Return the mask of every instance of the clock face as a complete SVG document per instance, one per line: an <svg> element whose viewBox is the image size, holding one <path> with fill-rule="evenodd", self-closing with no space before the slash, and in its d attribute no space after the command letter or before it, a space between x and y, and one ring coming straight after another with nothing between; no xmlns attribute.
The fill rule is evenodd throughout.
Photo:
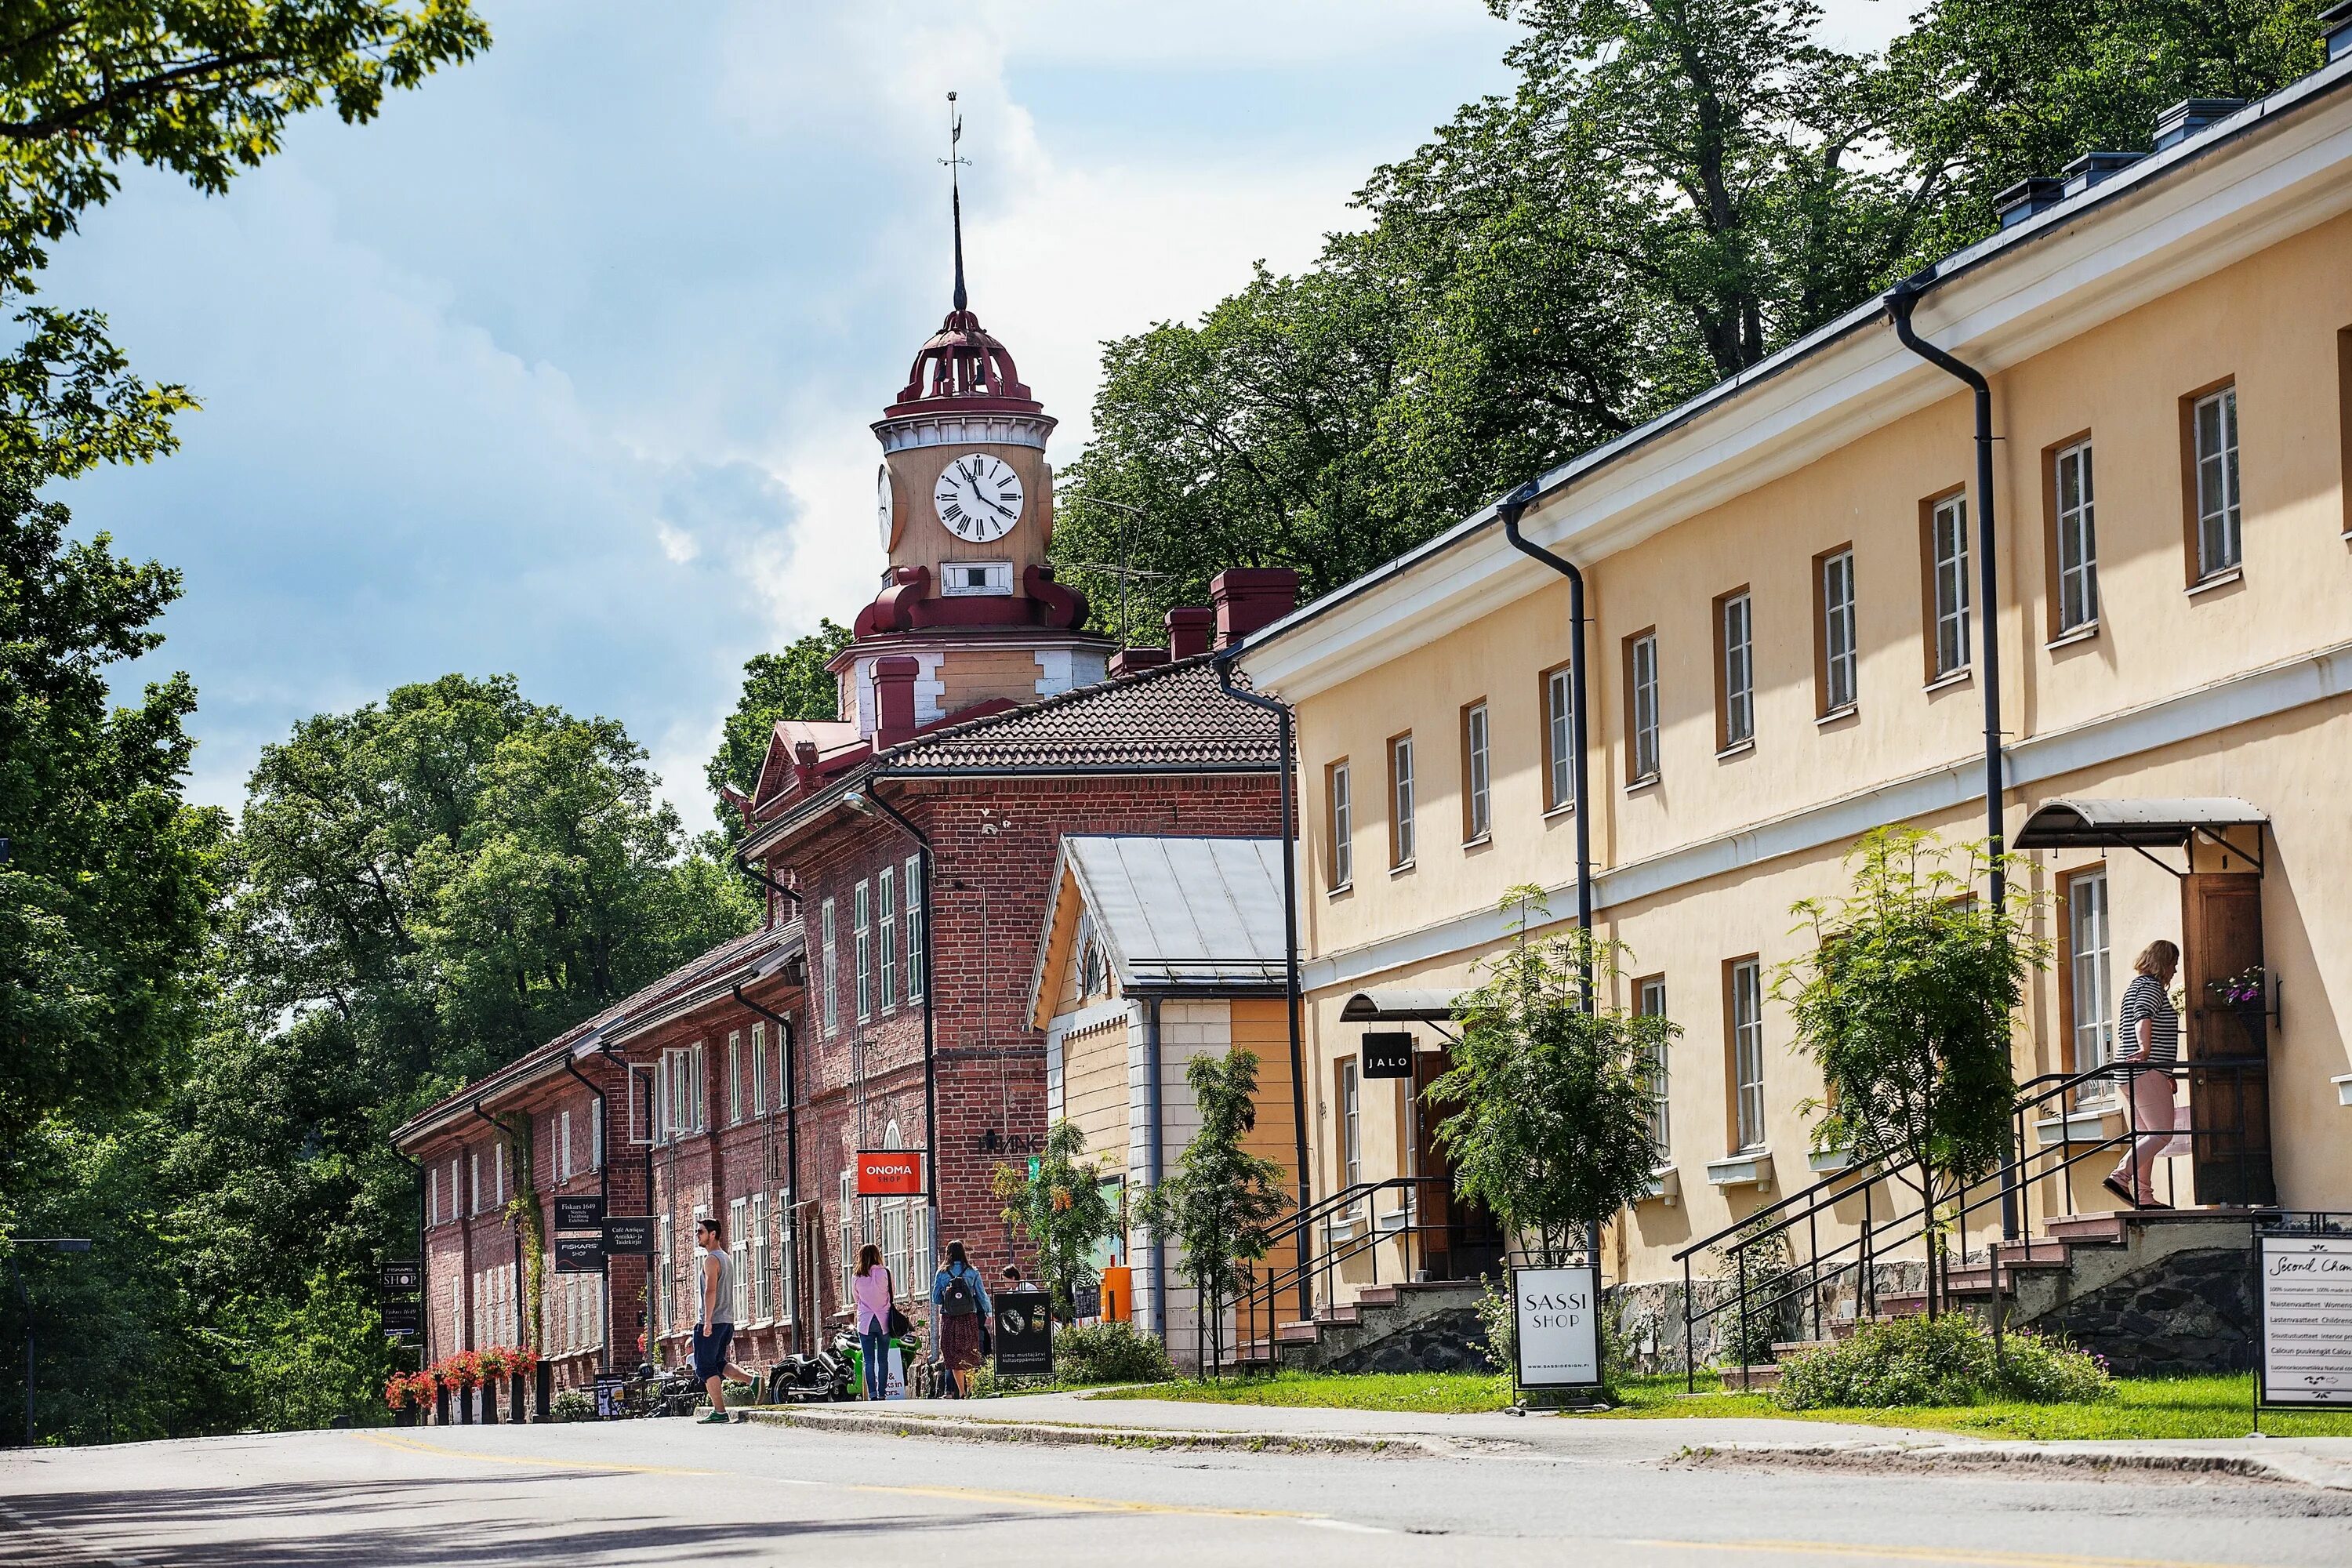
<svg viewBox="0 0 2352 1568"><path fill-rule="evenodd" d="M878 468L877 481L877 517L881 546L887 552L894 542L895 500L889 468L885 464Z"/></svg>
<svg viewBox="0 0 2352 1568"><path fill-rule="evenodd" d="M975 452L951 458L934 486L934 500L940 523L963 541L992 543L1007 534L1022 516L1024 496L1018 476L1009 465L992 455Z"/></svg>

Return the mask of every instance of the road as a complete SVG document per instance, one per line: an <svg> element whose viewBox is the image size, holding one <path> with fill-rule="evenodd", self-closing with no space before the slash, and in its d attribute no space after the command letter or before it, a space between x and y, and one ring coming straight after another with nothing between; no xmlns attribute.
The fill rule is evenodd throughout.
<svg viewBox="0 0 2352 1568"><path fill-rule="evenodd" d="M1018 1446L667 1422L255 1436L0 1456L0 1562L37 1568L238 1564L238 1568L382 1568L417 1563L895 1563L1056 1568L1212 1563L1301 1568L1427 1563L1739 1565L2042 1568L2251 1564L2340 1567L2352 1560L2352 1494L2236 1479L1955 1477L1679 1465L1673 1457L1695 1423L1582 1423L1566 1447L1465 1457L1192 1453Z"/></svg>

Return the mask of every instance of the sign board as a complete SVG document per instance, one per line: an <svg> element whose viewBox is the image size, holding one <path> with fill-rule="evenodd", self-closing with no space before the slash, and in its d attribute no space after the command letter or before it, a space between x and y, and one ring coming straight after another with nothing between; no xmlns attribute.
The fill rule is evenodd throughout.
<svg viewBox="0 0 2352 1568"><path fill-rule="evenodd" d="M415 1333L421 1329L421 1302L414 1297L382 1301L380 1308L383 1331L388 1334L404 1335Z"/></svg>
<svg viewBox="0 0 2352 1568"><path fill-rule="evenodd" d="M379 1269L379 1289L383 1294L390 1295L415 1292L421 1289L423 1275L422 1266L415 1260L396 1260L381 1263Z"/></svg>
<svg viewBox="0 0 2352 1568"><path fill-rule="evenodd" d="M1360 1067L1363 1079L1407 1079L1412 1072L1413 1036L1408 1031L1377 1032L1368 1031L1360 1038Z"/></svg>
<svg viewBox="0 0 2352 1568"><path fill-rule="evenodd" d="M901 1150L860 1150L856 1156L856 1194L860 1198L920 1195L924 1191L921 1151Z"/></svg>
<svg viewBox="0 0 2352 1568"><path fill-rule="evenodd" d="M1050 1297L1040 1291L1025 1290L999 1292L992 1299L995 1312L993 1352L995 1371L1000 1375L1051 1375L1053 1369Z"/></svg>
<svg viewBox="0 0 2352 1568"><path fill-rule="evenodd" d="M1601 1383L1598 1315L1599 1279L1596 1266L1511 1269L1516 1326L1515 1383L1522 1388L1595 1388Z"/></svg>
<svg viewBox="0 0 2352 1568"><path fill-rule="evenodd" d="M2263 1405L2352 1406L2352 1235L2264 1235L2256 1237L2261 1333L2258 1398Z"/></svg>
<svg viewBox="0 0 2352 1568"><path fill-rule="evenodd" d="M603 1223L602 1231L603 1250L607 1256L625 1255L652 1257L656 1250L656 1222L653 1216L607 1216Z"/></svg>
<svg viewBox="0 0 2352 1568"><path fill-rule="evenodd" d="M601 1196L558 1196L552 1199L554 1227L559 1232L600 1230L604 1221L604 1199Z"/></svg>
<svg viewBox="0 0 2352 1568"><path fill-rule="evenodd" d="M603 1235L559 1236L553 1239L555 1269L558 1274L600 1273L604 1270L605 1250Z"/></svg>
<svg viewBox="0 0 2352 1568"><path fill-rule="evenodd" d="M594 1382L594 1395L597 1417L601 1419L621 1418L625 1413L625 1393L627 1379L621 1374L598 1373Z"/></svg>

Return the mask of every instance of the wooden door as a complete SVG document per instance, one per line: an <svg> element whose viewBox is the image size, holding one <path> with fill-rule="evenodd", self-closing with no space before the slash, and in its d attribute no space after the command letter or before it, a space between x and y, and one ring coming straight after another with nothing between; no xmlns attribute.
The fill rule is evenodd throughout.
<svg viewBox="0 0 2352 1568"><path fill-rule="evenodd" d="M1459 1197L1453 1189L1450 1164L1435 1130L1455 1108L1432 1100L1428 1086L1451 1069L1450 1052L1441 1049L1415 1052L1412 1081L1413 1173L1431 1179L1415 1184L1423 1265L1431 1279L1475 1279L1484 1273L1499 1277L1504 1248L1501 1229L1485 1205Z"/></svg>
<svg viewBox="0 0 2352 1568"><path fill-rule="evenodd" d="M2190 1063L2189 1121L2197 1203L2265 1205L2274 1202L2268 1101L2267 1021L2260 1008L2234 1009L2215 1000L2209 984L2264 963L2260 878L2258 874L2200 872L2184 879L2182 979L2186 1032L2184 1057Z"/></svg>

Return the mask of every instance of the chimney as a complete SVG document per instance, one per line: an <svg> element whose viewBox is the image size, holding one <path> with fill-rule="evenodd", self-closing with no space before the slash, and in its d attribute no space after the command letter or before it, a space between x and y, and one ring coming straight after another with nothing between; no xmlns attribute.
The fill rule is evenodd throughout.
<svg viewBox="0 0 2352 1568"><path fill-rule="evenodd" d="M1171 660L1181 660L1197 657L1210 651L1212 632L1216 621L1215 613L1208 608L1184 607L1168 611L1164 622L1169 639L1168 650Z"/></svg>
<svg viewBox="0 0 2352 1568"><path fill-rule="evenodd" d="M2146 154L2116 152L2093 152L2083 154L2062 169L2063 189L2065 196L2070 197L2082 194L2139 161Z"/></svg>
<svg viewBox="0 0 2352 1568"><path fill-rule="evenodd" d="M1229 568L1212 580L1211 591L1215 611L1218 648L1225 648L1290 613L1297 605L1298 577L1297 571L1286 568Z"/></svg>
<svg viewBox="0 0 2352 1568"><path fill-rule="evenodd" d="M2318 20L2326 45L2327 61L2332 62L2352 55L2352 0L2337 0L2318 13Z"/></svg>
<svg viewBox="0 0 2352 1568"><path fill-rule="evenodd" d="M920 669L919 660L908 655L887 655L876 659L873 677L877 701L877 727L875 742L877 750L894 747L912 739L916 728L914 685Z"/></svg>
<svg viewBox="0 0 2352 1568"><path fill-rule="evenodd" d="M2182 100L2160 112L2155 121L2155 151L2162 152L2195 135L2243 107L2244 100L2231 98L2200 98Z"/></svg>
<svg viewBox="0 0 2352 1568"><path fill-rule="evenodd" d="M1159 668L1169 663L1171 658L1170 650L1160 647L1130 647L1115 654L1108 662L1108 674L1115 679L1133 675L1148 668Z"/></svg>
<svg viewBox="0 0 2352 1568"><path fill-rule="evenodd" d="M2057 179L2036 177L2023 180L2003 190L1994 198L2000 228L2007 230L2063 200L2063 184Z"/></svg>

